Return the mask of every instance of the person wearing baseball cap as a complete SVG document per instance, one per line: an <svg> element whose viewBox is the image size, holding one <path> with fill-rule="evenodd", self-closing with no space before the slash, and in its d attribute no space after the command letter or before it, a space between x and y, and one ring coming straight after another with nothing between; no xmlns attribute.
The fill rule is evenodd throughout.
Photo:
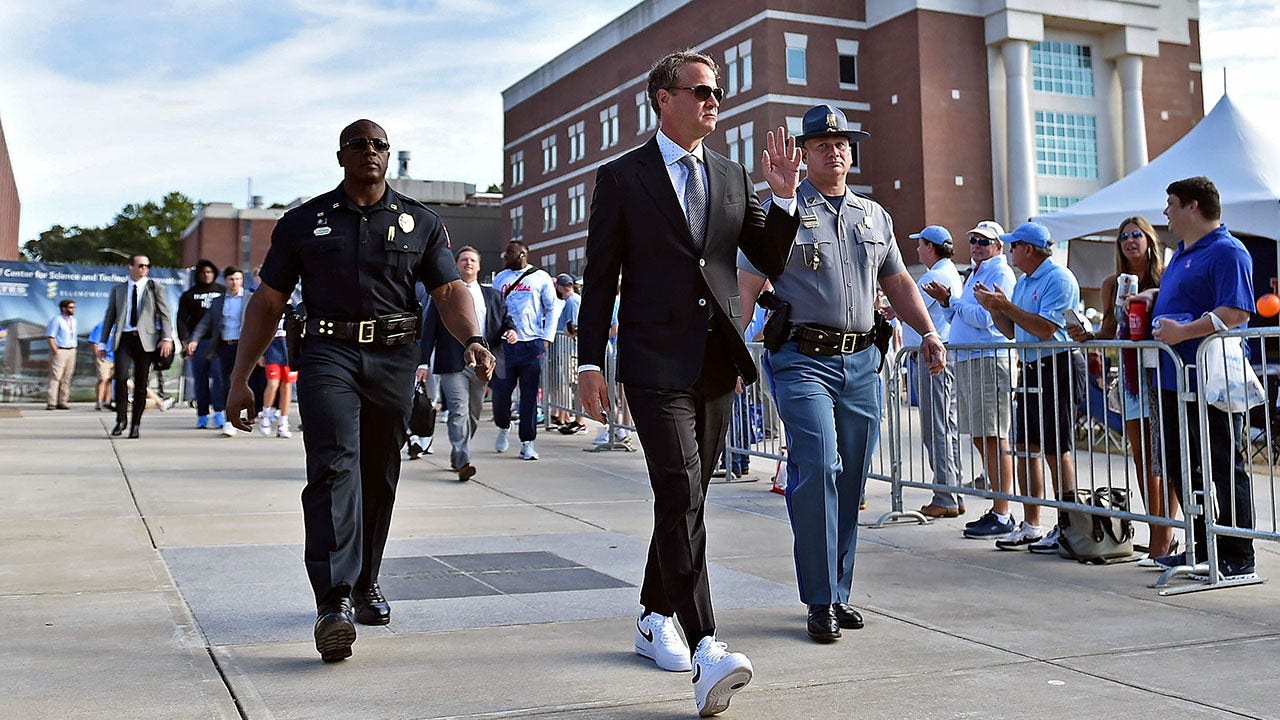
<svg viewBox="0 0 1280 720"><path fill-rule="evenodd" d="M960 483L960 452L953 368L949 366L937 374L919 373L917 357L913 354L908 359L908 376L917 396L922 438L934 477L934 484L958 487ZM946 287L945 298L958 297L963 281L953 262L954 245L950 232L940 225L930 225L908 237L917 240L917 255L927 269L916 283L923 301L935 328L945 343L949 337L951 320L940 300L926 291L929 286ZM932 518L954 518L964 513L963 497L935 489L932 500L919 509L921 513ZM907 326L902 329L904 348L921 344L921 337L913 328Z"/></svg>
<svg viewBox="0 0 1280 720"><path fill-rule="evenodd" d="M1023 362L1022 381L1015 391L1019 409L1014 418L1013 433L1016 453L1042 453L1049 465L1055 499L1075 490L1075 476L1072 452L1074 445L1074 412L1084 390L1085 374L1083 355L1069 348L1035 347L1042 342L1072 343L1067 332L1065 314L1068 309L1075 310L1081 305L1078 281L1066 267L1052 260L1054 242L1046 226L1028 221L1000 237L1011 249L1012 265L1026 273L1008 297L1002 289L975 285L975 297L991 314L997 328L1018 343ZM1015 532L995 544L1002 550L1030 549L1033 553L1058 554L1060 532L1056 525L1047 533L1039 521L1039 505L1025 505L1025 520ZM1044 495L1043 469L1038 458L1017 465L1019 481L1033 498Z"/></svg>
<svg viewBox="0 0 1280 720"><path fill-rule="evenodd" d="M573 345L562 340L563 336L576 337L581 296L577 292L575 276L568 273L559 273L555 279L555 289L558 299L563 302L563 308L559 316L556 339L553 343L547 360L552 371L547 376L554 378L563 377L560 368L565 367L574 349ZM582 415L573 416L569 411L553 406L551 412L551 425L560 433L565 435L586 434L587 428ZM569 373L569 393L567 400L570 405L577 394L577 373Z"/></svg>
<svg viewBox="0 0 1280 720"><path fill-rule="evenodd" d="M801 600L808 606L807 633L816 642L832 642L841 636L841 630L863 628L863 616L849 604L856 546L858 511L873 448L878 440L880 411L877 380L885 348L876 344L888 323L873 309L878 281L900 318L922 335L920 357L931 373L943 373L947 353L901 256L889 214L881 205L848 189L847 177L852 161L852 145L870 136L850 126L842 110L824 103L805 112L798 137L808 174L795 193L800 223L785 270L771 280L776 296L791 306L791 317L779 344L769 348L779 412L786 428L790 461L794 464L786 494L794 538L794 554ZM767 275L739 254L739 292L747 318Z"/></svg>

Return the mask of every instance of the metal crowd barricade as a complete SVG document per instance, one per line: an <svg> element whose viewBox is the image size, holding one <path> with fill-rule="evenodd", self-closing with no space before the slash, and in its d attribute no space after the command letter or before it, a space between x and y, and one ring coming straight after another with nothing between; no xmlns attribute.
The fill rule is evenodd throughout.
<svg viewBox="0 0 1280 720"><path fill-rule="evenodd" d="M581 403L578 393L578 382L577 338L564 333L559 333L549 349L543 366L542 383L542 404L543 412L549 423L552 409L557 409L581 415ZM625 401L616 381L616 348L613 342L607 344L604 372L611 410L608 420L606 440L587 447L583 451L594 452L617 450L634 451L629 434L635 432L634 425L622 422L619 418L619 411Z"/></svg>

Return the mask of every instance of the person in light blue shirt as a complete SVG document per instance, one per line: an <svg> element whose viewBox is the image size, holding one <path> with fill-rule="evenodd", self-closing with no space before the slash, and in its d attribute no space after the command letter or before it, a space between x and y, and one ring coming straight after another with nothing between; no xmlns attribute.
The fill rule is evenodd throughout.
<svg viewBox="0 0 1280 720"><path fill-rule="evenodd" d="M95 366L97 380L95 410L99 411L105 408L114 411L114 407L111 401L111 386L114 373L114 350L108 346L104 355L100 357L95 357ZM105 341L103 337L103 323L100 322L94 326L89 335L88 341L96 347L104 345Z"/></svg>
<svg viewBox="0 0 1280 720"><path fill-rule="evenodd" d="M46 335L50 350L49 359L50 377L47 392L47 410L69 409L69 394L76 363L76 350L78 343L78 336L75 314L76 305L74 300L64 298L59 304L60 313L48 323Z"/></svg>
<svg viewBox="0 0 1280 720"><path fill-rule="evenodd" d="M1014 418L1014 441L1019 459L1016 470L1023 492L1035 497L1044 496L1043 463L1025 453L1042 454L1050 467L1055 498L1065 497L1076 489L1073 459L1075 409L1083 395L1085 378L1083 356L1068 348L1036 347L1041 342L1072 342L1065 328L1065 311L1080 306L1079 285L1070 270L1052 260L1054 242L1045 226L1028 221L1000 239L1011 247L1013 265L1025 273L1014 289L1011 298L999 289L975 284L976 299L991 313L995 326L1022 346L1023 376L1016 393L1019 409ZM1038 505L1026 505L1026 518L1015 532L995 544L1002 550L1030 549L1033 553L1058 554L1059 530L1056 525L1047 534L1040 521Z"/></svg>

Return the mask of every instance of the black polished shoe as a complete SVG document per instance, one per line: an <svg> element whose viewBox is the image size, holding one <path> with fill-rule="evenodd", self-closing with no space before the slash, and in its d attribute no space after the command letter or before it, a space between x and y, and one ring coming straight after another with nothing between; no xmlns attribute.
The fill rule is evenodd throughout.
<svg viewBox="0 0 1280 720"><path fill-rule="evenodd" d="M382 594L378 584L375 580L367 590L353 590L356 622L366 625L389 625L391 610L388 602Z"/></svg>
<svg viewBox="0 0 1280 720"><path fill-rule="evenodd" d="M834 615L840 627L847 629L860 629L864 627L864 623L863 618L859 612L849 604L843 603L838 603L833 605Z"/></svg>
<svg viewBox="0 0 1280 720"><path fill-rule="evenodd" d="M125 422L121 421L117 422L111 432L111 436L118 436L122 435L128 425Z"/></svg>
<svg viewBox="0 0 1280 720"><path fill-rule="evenodd" d="M814 640L820 642L832 642L841 637L840 627L836 618L834 609L832 605L809 605L807 625L807 634Z"/></svg>
<svg viewBox="0 0 1280 720"><path fill-rule="evenodd" d="M335 662L343 660L351 656L351 648L356 638L356 631L352 620L351 599L343 596L339 600L322 604L318 609L314 632L314 636L316 647L324 662Z"/></svg>
<svg viewBox="0 0 1280 720"><path fill-rule="evenodd" d="M132 439L136 439L140 437L139 431L139 427L136 425L134 425L129 428L128 438Z"/></svg>

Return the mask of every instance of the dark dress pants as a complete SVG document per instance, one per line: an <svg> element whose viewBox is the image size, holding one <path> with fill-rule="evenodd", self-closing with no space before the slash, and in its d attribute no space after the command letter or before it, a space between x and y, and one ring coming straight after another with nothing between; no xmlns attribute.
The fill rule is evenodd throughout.
<svg viewBox="0 0 1280 720"><path fill-rule="evenodd" d="M137 332L123 332L115 352L115 373L114 380L117 423L125 423L128 416L131 425L138 426L146 405L148 375L154 354L145 350L142 345ZM127 383L131 369L134 382L131 413L127 414L124 398L128 397Z"/></svg>
<svg viewBox="0 0 1280 720"><path fill-rule="evenodd" d="M400 469L400 449L406 441L406 428L419 349L414 344L387 348L367 348L343 341L307 337L302 353L297 386L300 412L307 431L303 433L308 481L302 493L305 533L304 561L318 605L354 589L363 589L377 579L391 520L392 510Z"/></svg>
<svg viewBox="0 0 1280 720"><path fill-rule="evenodd" d="M220 341L217 349L216 360L213 364L218 370L220 377L220 393L213 394L213 411L218 412L224 412L230 386L230 377L234 369L238 347L238 343L231 343ZM248 385L253 394L255 403L255 416L262 411L263 399L263 394L265 387L265 370L259 365L255 365L248 379Z"/></svg>
<svg viewBox="0 0 1280 720"><path fill-rule="evenodd" d="M507 344L504 348L505 377L491 379L493 413L495 425L500 428L509 428L511 417L511 401L514 390L518 383L520 391L519 418L519 438L522 442L535 440L537 429L537 402L545 345L542 339Z"/></svg>
<svg viewBox="0 0 1280 720"><path fill-rule="evenodd" d="M714 634L715 626L706 563L706 537L704 521L704 502L711 474L720 459L730 419L737 374L723 340L714 332L708 338L701 375L692 387L686 390L651 389L629 383L623 386L640 440L644 447L654 499L654 524L639 601L647 611L677 617L692 647L702 637Z"/></svg>
<svg viewBox="0 0 1280 720"><path fill-rule="evenodd" d="M1254 519L1251 483L1242 447L1243 413L1229 414L1213 407L1208 408L1208 422L1206 428L1199 425L1196 404L1186 403L1187 423L1185 427L1180 426L1177 393L1161 389L1160 396L1162 410L1160 419L1164 438L1179 438L1187 445L1190 461L1190 478L1193 491L1205 491L1206 464L1214 492L1218 523L1241 528L1254 528ZM1226 561L1236 565L1254 565L1255 559L1252 539L1220 536L1218 542L1219 561ZM1179 442L1169 442L1165 450L1163 467L1165 480L1171 484L1181 505L1187 507L1182 481L1183 473ZM1195 541L1194 558L1197 563L1207 562L1208 552L1203 515L1193 519ZM1211 451L1208 464L1201 459L1201 433L1207 431Z"/></svg>

